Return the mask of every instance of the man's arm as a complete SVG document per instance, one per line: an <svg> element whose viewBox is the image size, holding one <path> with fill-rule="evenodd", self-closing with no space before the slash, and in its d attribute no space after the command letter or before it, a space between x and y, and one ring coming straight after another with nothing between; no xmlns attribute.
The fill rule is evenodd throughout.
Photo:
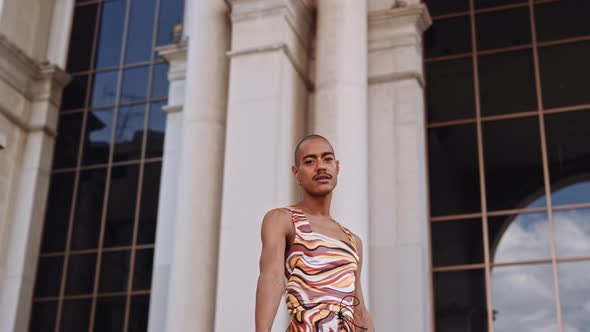
<svg viewBox="0 0 590 332"><path fill-rule="evenodd" d="M260 272L257 285L255 315L256 332L270 332L276 314L279 303L285 288L284 277L284 264L286 244L286 240L291 232L291 226L289 212L283 209L276 209L268 212L263 219L261 232L262 242L262 250L260 258Z"/></svg>
<svg viewBox="0 0 590 332"><path fill-rule="evenodd" d="M363 327L367 328L367 331L371 332L375 331L373 323L369 313L366 307L361 286L361 274L363 257L362 242L360 238L356 235L353 235L357 247L360 260L356 274L355 287L355 295L359 300L359 305L355 307L355 316L360 320L357 324Z"/></svg>

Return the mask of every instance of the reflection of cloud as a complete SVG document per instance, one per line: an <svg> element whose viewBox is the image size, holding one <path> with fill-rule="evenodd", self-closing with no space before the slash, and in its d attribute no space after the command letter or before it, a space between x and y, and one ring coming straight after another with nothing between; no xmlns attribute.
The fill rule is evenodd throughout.
<svg viewBox="0 0 590 332"><path fill-rule="evenodd" d="M492 295L493 307L497 312L495 324L495 332L512 331L535 332L549 330L555 331L556 321L556 314L554 297L551 264L533 265L502 267L495 267L492 271Z"/></svg>
<svg viewBox="0 0 590 332"><path fill-rule="evenodd" d="M555 235L558 257L573 257L577 256L590 255L590 209L582 209L580 210L576 210L560 211L554 212L554 218Z"/></svg>
<svg viewBox="0 0 590 332"><path fill-rule="evenodd" d="M498 244L492 260L495 262L507 262L524 260L543 259L551 259L550 242L550 230L548 221L545 213L530 213L518 215L511 223L503 234Z"/></svg>
<svg viewBox="0 0 590 332"><path fill-rule="evenodd" d="M536 331L557 331L556 312L552 269L550 264L501 267L493 267L491 277L493 307L497 312L494 331ZM559 263L558 270L560 297L565 332L578 332L589 331L590 319L590 261ZM495 262L536 258L551 258L546 252L550 245L550 227L543 214L519 215L503 234L495 253ZM555 236L558 257L570 257L590 255L590 209L585 210L559 211L554 213Z"/></svg>

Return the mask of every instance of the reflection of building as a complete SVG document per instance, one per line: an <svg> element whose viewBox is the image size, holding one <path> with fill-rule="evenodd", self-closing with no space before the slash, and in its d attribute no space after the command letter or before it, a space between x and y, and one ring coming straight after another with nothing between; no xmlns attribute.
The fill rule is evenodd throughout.
<svg viewBox="0 0 590 332"><path fill-rule="evenodd" d="M590 324L590 284L590 181L589 114L590 36L586 16L590 4L581 0L440 0L395 2L389 0L263 0L191 1L173 0L60 1L4 0L0 5L0 154L0 331L143 331L183 331L251 331L259 245L259 222L267 209L296 201L296 189L289 172L294 144L309 131L329 136L343 165L333 215L363 237L366 261L363 282L378 331L550 331L584 331ZM183 35L171 44L173 28L183 21ZM280 310L276 325L281 330L287 315Z"/></svg>

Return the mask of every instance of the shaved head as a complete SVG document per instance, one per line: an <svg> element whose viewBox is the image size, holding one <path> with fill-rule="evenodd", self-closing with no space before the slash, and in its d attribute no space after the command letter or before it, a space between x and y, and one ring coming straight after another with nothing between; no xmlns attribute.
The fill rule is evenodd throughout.
<svg viewBox="0 0 590 332"><path fill-rule="evenodd" d="M333 152L333 148L330 142L324 137L320 135L316 134L310 134L303 138L297 145L295 149L294 156L295 167L300 165L301 153L301 145L306 142L310 140L320 139L323 140L329 144Z"/></svg>

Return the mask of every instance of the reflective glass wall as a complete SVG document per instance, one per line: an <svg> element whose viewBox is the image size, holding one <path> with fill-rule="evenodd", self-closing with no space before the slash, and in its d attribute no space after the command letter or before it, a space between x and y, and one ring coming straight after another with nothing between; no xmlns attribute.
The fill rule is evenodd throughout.
<svg viewBox="0 0 590 332"><path fill-rule="evenodd" d="M433 19L433 26L425 35L425 57L432 258L433 307L435 331L586 331L590 325L590 154L590 27L586 14L590 13L590 1L583 0L426 0Z"/></svg>
<svg viewBox="0 0 590 332"><path fill-rule="evenodd" d="M165 122L165 114L162 109L168 94L167 65L154 52L154 47L171 43L171 29L182 21L183 0L76 0L67 68L73 80L65 89L59 122L43 236L34 294L30 331L146 331L148 314Z"/></svg>

